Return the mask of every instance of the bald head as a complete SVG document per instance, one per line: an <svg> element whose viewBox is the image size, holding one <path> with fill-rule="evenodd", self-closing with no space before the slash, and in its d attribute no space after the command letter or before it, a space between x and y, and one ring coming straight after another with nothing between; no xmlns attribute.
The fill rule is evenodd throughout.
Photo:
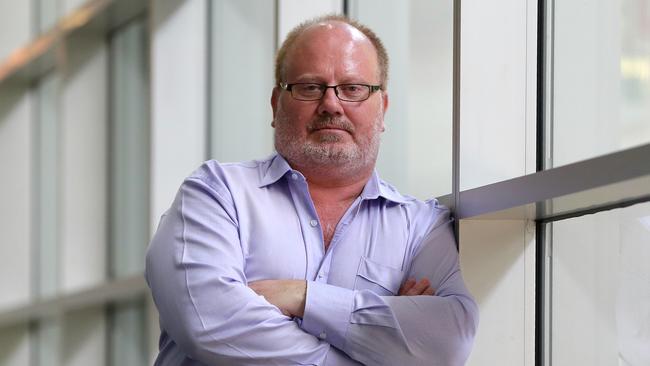
<svg viewBox="0 0 650 366"><path fill-rule="evenodd" d="M309 20L299 25L290 32L276 55L275 73L276 85L286 80L288 70L292 61L299 57L309 48L314 48L314 41L321 42L326 38L331 42L335 42L341 47L361 47L364 52L368 52L375 61L378 79L383 90L385 90L388 76L388 56L381 41L372 30L357 22L340 15L329 15ZM329 56L321 54L321 58Z"/></svg>

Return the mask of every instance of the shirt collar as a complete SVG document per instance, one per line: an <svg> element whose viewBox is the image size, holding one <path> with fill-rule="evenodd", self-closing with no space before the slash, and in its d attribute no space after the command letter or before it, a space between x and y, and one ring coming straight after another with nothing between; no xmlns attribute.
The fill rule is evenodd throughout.
<svg viewBox="0 0 650 366"><path fill-rule="evenodd" d="M362 200L370 200L382 197L390 201L398 203L405 203L409 200L400 194L394 187L380 179L377 172L373 170L373 173L362 191L361 196ZM285 159L276 152L269 158L269 163L264 173L259 186L261 188L275 183L285 175L293 170ZM294 173L300 173L296 171Z"/></svg>
<svg viewBox="0 0 650 366"><path fill-rule="evenodd" d="M276 152L269 157L269 162L264 173L260 183L260 188L267 186L276 182L281 178L288 172L292 170L287 161L279 154Z"/></svg>
<svg viewBox="0 0 650 366"><path fill-rule="evenodd" d="M409 200L400 194L394 187L380 179L375 169L369 180L365 186L361 194L361 198L365 200L377 199L378 197L382 197L390 201L398 203L405 203Z"/></svg>

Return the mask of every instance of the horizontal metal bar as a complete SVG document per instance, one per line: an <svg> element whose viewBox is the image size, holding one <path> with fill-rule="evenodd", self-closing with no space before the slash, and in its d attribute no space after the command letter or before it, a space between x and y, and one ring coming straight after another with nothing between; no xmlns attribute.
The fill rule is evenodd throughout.
<svg viewBox="0 0 650 366"><path fill-rule="evenodd" d="M527 219L544 220L553 217L565 217L589 210L593 212L629 202L640 202L650 195L650 144L641 146L567 165L477 188L460 192L459 205L455 215L461 219Z"/></svg>
<svg viewBox="0 0 650 366"><path fill-rule="evenodd" d="M0 328L6 327L12 325L49 317L84 308L103 305L134 298L148 294L148 288L142 275L138 275L132 277L116 280L101 284L91 288L72 293L59 295L51 298L39 300L0 310Z"/></svg>
<svg viewBox="0 0 650 366"><path fill-rule="evenodd" d="M26 45L16 50L0 63L0 87L8 83L29 83L39 78L51 70L56 64L55 49L76 33L90 31L108 33L115 26L145 10L147 5L147 0L95 0L85 3L84 5L63 17L51 30L41 35Z"/></svg>

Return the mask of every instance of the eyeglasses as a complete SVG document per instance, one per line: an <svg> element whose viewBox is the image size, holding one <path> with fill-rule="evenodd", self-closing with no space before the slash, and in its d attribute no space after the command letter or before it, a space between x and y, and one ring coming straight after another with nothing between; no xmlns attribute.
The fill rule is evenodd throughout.
<svg viewBox="0 0 650 366"><path fill-rule="evenodd" d="M327 89L333 88L338 99L342 101L356 102L360 102L369 98L372 93L382 89L380 85L352 84L343 84L331 86L315 83L295 83L291 84L283 83L279 83L280 87L285 90L289 91L294 99L302 101L311 101L320 100L324 95Z"/></svg>

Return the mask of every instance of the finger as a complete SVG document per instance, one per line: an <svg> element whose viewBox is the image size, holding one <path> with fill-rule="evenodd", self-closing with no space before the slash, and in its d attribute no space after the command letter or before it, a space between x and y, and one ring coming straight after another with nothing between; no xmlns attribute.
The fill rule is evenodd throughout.
<svg viewBox="0 0 650 366"><path fill-rule="evenodd" d="M429 295L431 296L435 294L435 289L429 286L427 289L426 288L422 294L423 295Z"/></svg>
<svg viewBox="0 0 650 366"><path fill-rule="evenodd" d="M412 289L412 288L416 283L415 279L411 278L409 278L400 288L398 293L401 297L401 295L405 295L408 291Z"/></svg>
<svg viewBox="0 0 650 366"><path fill-rule="evenodd" d="M419 281L418 281L414 287L410 289L407 294L411 296L420 295L424 292L423 291L427 289L430 285L428 279L424 278Z"/></svg>

